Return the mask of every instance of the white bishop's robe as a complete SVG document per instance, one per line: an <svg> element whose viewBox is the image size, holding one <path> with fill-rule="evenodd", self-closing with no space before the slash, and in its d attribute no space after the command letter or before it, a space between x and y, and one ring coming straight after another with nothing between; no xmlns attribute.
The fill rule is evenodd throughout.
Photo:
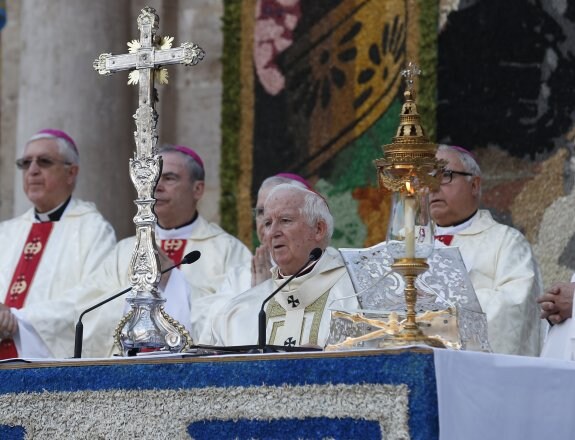
<svg viewBox="0 0 575 440"><path fill-rule="evenodd" d="M450 245L458 247L481 306L487 318L489 342L493 351L499 353L538 356L541 348L542 332L539 316L539 307L536 300L542 293L542 284L539 269L529 244L524 236L514 228L496 222L488 210L479 210L475 216L465 224L449 228L437 227L436 234L444 234L455 235ZM436 240L436 246L440 247L444 245Z"/></svg>
<svg viewBox="0 0 575 440"><path fill-rule="evenodd" d="M551 326L548 333L541 353L541 357L554 358L568 360L575 360L575 299L573 303L572 317L562 322L562 323ZM575 282L575 274L571 277L571 283Z"/></svg>
<svg viewBox="0 0 575 440"><path fill-rule="evenodd" d="M77 285L97 267L113 247L116 241L114 230L98 211L93 203L87 202L72 198L59 221L55 222L22 309L11 311L18 317L26 316L47 317L55 324L47 330L52 334L65 330L59 324L59 320L63 312L57 308L51 309L51 304L64 298L70 288ZM34 209L30 209L22 216L0 223L0 301L4 301L8 289L15 269L20 259L24 245L32 225L35 221ZM28 352L20 346L20 339L18 335L15 339L20 357L38 357L42 354L49 355L49 353ZM23 323L19 323L19 335L25 335L31 330ZM44 336L42 328L39 335Z"/></svg>
<svg viewBox="0 0 575 440"><path fill-rule="evenodd" d="M194 330L190 325L190 308L193 301L203 296L214 294L226 276L226 271L243 267L250 273L251 253L239 240L227 233L216 224L207 222L203 217L199 216L192 224L175 230L156 229L156 239L187 239L184 255L196 249L202 253L199 260L189 265L183 265L172 271L164 296L167 300L165 311L189 329L194 339ZM97 270L81 285L68 293L82 300L75 304L74 323L67 322L68 329L65 335L59 335L48 331L53 322L48 322L39 314L30 319L38 333L48 335L43 341L52 349L54 357L68 357L73 353L75 321L81 312L96 303L130 286L128 272L136 241L135 237L130 237L119 242ZM83 320L84 328L83 357L107 357L112 355L114 351L113 333L121 318L127 311L125 297L120 297L84 316ZM185 279L184 288L178 280Z"/></svg>
<svg viewBox="0 0 575 440"><path fill-rule="evenodd" d="M358 309L358 303L355 297L347 298L355 293L344 263L338 251L328 247L311 272L296 278L279 292L266 304L267 326L266 342L270 344L284 346L298 346L308 344L325 346L329 334L330 310L331 305L340 310ZM272 278L233 298L212 316L212 330L213 344L222 346L243 345L254 345L258 343L258 315L263 301L286 280L278 278L278 267L273 267Z"/></svg>
<svg viewBox="0 0 575 440"><path fill-rule="evenodd" d="M219 287L217 292L212 295L206 295L194 301L194 307L191 316L191 327L193 331L195 343L201 345L213 345L212 331L211 326L211 316L221 307L228 302L231 298L248 290L252 287L251 282L252 275L251 270L247 271L245 267L238 267L229 270L225 279Z"/></svg>

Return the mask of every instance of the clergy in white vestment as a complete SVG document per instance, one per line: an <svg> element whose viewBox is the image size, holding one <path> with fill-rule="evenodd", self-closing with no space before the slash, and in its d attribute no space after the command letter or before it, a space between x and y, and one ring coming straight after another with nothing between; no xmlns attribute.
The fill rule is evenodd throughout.
<svg viewBox="0 0 575 440"><path fill-rule="evenodd" d="M339 309L358 308L352 284L340 254L332 248L327 248L333 231L333 219L323 198L312 191L287 184L280 184L271 190L264 205L264 239L272 254L273 260L278 264L272 270L272 278L233 298L212 316L212 335L215 345L254 345L258 343L258 315L264 300L291 276L295 274L309 262L311 251L319 247L323 252L319 260L311 262L300 274L278 292L266 305L266 332L265 339L267 344L292 347L306 345L324 346L329 335L330 307L335 300Z"/></svg>
<svg viewBox="0 0 575 440"><path fill-rule="evenodd" d="M113 247L116 241L113 229L98 211L93 203L85 202L72 197L79 170L79 154L75 143L69 135L59 130L45 129L31 137L25 147L23 155L16 163L18 168L22 170L24 192L34 207L19 217L0 223L0 301L0 358L23 357L49 357L51 353L43 349L38 352L21 348L20 341L31 330L21 318L29 311L41 312L64 297L69 289L82 281L96 268ZM55 318L55 327L50 332L57 332L62 329ZM60 311L56 309L54 313L56 319Z"/></svg>
<svg viewBox="0 0 575 440"><path fill-rule="evenodd" d="M575 360L575 322L573 319L573 301L575 290L575 273L571 279L571 283L556 283L550 288L538 299L541 309L541 318L546 319L552 325L547 334L541 354L541 357L545 357L569 360Z"/></svg>
<svg viewBox="0 0 575 440"><path fill-rule="evenodd" d="M229 271L245 271L249 277L251 253L239 240L227 233L217 225L206 220L197 212L197 205L203 194L205 173L203 163L198 154L187 146L164 147L159 153L163 160L162 172L155 191L156 204L154 209L158 219L155 237L161 250L172 262L163 261L164 269L167 263L179 263L184 255L193 250L201 251L201 259L190 265L184 265L164 275L160 285L166 299L165 310L189 330L194 338L195 330L191 324L191 310L193 301L216 292ZM128 273L136 241L134 236L119 242L110 254L87 280L69 292L71 297L80 298L74 305L75 311L68 319L69 330L65 335L50 333L49 328L53 323L43 318L41 312L28 317L37 332L44 335L43 341L51 350L55 357L68 357L72 355L74 344L73 322L84 309L130 286ZM83 357L108 357L115 352L113 333L123 315L127 312L124 298L119 298L88 314L83 318L84 330ZM61 303L63 309L71 306Z"/></svg>
<svg viewBox="0 0 575 440"><path fill-rule="evenodd" d="M496 222L488 211L479 209L481 190L481 170L470 152L460 147L440 145L436 157L448 162L443 172L439 190L430 195L430 213L436 224L436 246L458 246L488 324L488 338L493 351L499 353L538 356L541 348L542 331L537 300L542 291L540 272L531 248L525 237L516 229Z"/></svg>
<svg viewBox="0 0 575 440"><path fill-rule="evenodd" d="M311 185L301 176L291 173L279 173L263 180L259 188L255 207L253 213L256 226L256 233L260 244L256 248L252 258L251 271L251 277L243 270L233 270L229 271L217 294L203 297L196 302L195 313L192 314L192 325L196 330L196 343L205 345L213 345L213 341L210 322L211 314L215 313L219 308L229 300L230 295L237 295L271 278L271 270L274 265L269 248L265 243L263 221L264 203L272 188L281 184L290 184L312 190Z"/></svg>

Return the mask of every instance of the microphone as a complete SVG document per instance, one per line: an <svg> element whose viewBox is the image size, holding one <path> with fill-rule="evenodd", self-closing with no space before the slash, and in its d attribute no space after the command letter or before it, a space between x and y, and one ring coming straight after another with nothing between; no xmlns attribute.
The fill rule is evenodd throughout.
<svg viewBox="0 0 575 440"><path fill-rule="evenodd" d="M311 262L318 260L321 256L323 251L319 248L314 248L310 253L307 261L296 273L291 276L263 301L258 317L258 348L264 351L266 344L266 313L264 309L266 303L297 276L306 269Z"/></svg>
<svg viewBox="0 0 575 440"><path fill-rule="evenodd" d="M83 326L82 319L85 314L96 309L118 297L123 295L133 289L131 286L118 293L94 305L83 311L79 317L75 330L74 358L81 358L83 338ZM185 255L183 259L179 263L161 271L161 274L168 272L181 265L186 264L192 264L200 258L201 254L199 250L194 250Z"/></svg>

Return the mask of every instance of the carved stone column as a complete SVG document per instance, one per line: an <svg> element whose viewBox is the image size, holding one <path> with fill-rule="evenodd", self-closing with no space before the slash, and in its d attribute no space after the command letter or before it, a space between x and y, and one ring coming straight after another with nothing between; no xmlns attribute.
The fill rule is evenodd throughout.
<svg viewBox="0 0 575 440"><path fill-rule="evenodd" d="M216 0L172 1L164 1L163 13L160 28L177 29L173 34L175 41L193 41L201 46L206 52L206 58L192 69L170 68L170 82L168 86L159 88L161 96L157 109L162 116L159 122L159 137L160 143L164 142L188 145L198 152L204 160L206 175L205 193L200 203L199 210L204 217L219 222L220 176L219 178L221 135L220 126L221 120L222 68L221 59L223 47L223 35L221 29L221 22L223 11L223 2Z"/></svg>

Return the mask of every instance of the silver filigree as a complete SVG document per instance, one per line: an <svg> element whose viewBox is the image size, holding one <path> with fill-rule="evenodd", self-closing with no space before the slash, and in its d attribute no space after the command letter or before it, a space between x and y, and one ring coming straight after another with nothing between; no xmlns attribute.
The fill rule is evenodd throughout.
<svg viewBox="0 0 575 440"><path fill-rule="evenodd" d="M128 42L129 53L120 55L102 54L93 63L94 69L103 75L130 69L129 84L139 85L139 106L134 116L136 127L134 135L136 146L134 158L130 160L130 175L138 196L135 202L138 210L134 220L136 227L136 244L130 265L129 276L132 287L132 294L127 300L131 307L130 312L123 318L118 327L115 338L122 348L124 355L132 348L144 348L174 351L180 351L191 345L191 339L182 325L168 316L163 309L164 300L157 289L161 277L158 253L155 237L156 217L152 209L155 203L154 190L160 175L162 163L157 153L156 145L158 137L156 128L158 116L154 106L157 99L153 81L157 78L167 83L167 72L162 66L172 64L194 65L204 57L204 51L194 43L184 43L181 47L171 48L172 37L161 38L157 34L159 18L152 7L146 7L141 12L137 20L141 39Z"/></svg>
<svg viewBox="0 0 575 440"><path fill-rule="evenodd" d="M429 270L420 275L416 280L417 294L416 312L420 315L427 312L438 313L433 320L433 331L444 333L443 337L451 347L484 351L490 351L487 335L487 322L458 249L453 247L435 249L428 260ZM363 316L381 318L386 320L391 313L396 313L401 317L405 312L404 280L400 275L392 271L391 266L394 261L385 242L369 248L359 249L341 248L340 252L346 265L360 304L360 310L354 311ZM340 316L332 321L329 340L330 344L343 342L346 337L357 338L376 328L373 324L368 325L360 319L354 321L348 316ZM338 310L337 302L332 305L332 310Z"/></svg>
<svg viewBox="0 0 575 440"><path fill-rule="evenodd" d="M112 53L104 53L98 56L98 58L94 60L93 65L94 69L100 74L103 75L109 75L112 73L107 67L107 60L112 57Z"/></svg>
<svg viewBox="0 0 575 440"><path fill-rule="evenodd" d="M406 89L414 94L415 84L415 78L421 75L422 71L416 63L410 61L405 69L400 72L405 79L406 85Z"/></svg>
<svg viewBox="0 0 575 440"><path fill-rule="evenodd" d="M161 164L159 156L153 157L146 157L142 159L130 159L130 176L140 200L145 200L146 197L152 194L159 177Z"/></svg>
<svg viewBox="0 0 575 440"><path fill-rule="evenodd" d="M205 53L202 48L197 45L197 44L185 42L181 46L184 52L183 57L183 63L186 65L195 65L200 61L204 59Z"/></svg>

